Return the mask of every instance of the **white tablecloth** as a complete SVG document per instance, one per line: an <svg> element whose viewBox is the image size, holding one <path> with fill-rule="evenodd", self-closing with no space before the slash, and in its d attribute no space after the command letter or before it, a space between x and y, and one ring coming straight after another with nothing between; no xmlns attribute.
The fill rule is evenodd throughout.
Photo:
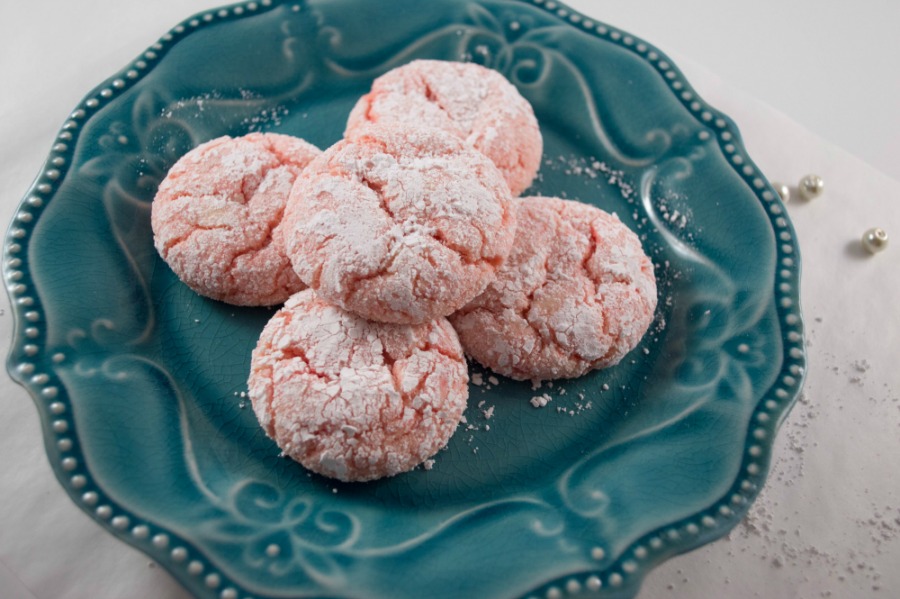
<svg viewBox="0 0 900 599"><path fill-rule="evenodd" d="M826 179L826 193L815 202L792 202L789 207L803 253L802 302L809 343L809 367L805 390L778 437L769 483L745 520L725 539L670 561L648 575L641 597L900 597L900 479L895 472L900 449L900 323L898 261L900 254L900 184L800 126L788 117L734 89L721 78L683 57L672 56L703 97L739 123L749 153L770 179L793 183L809 171ZM94 524L65 495L48 467L35 409L26 393L4 376L0 379L0 597L11 599L184 598L187 594L159 567ZM18 202L47 153L60 123L82 95L176 22L209 2L183 2L147 3L127 12L109 12L106 24L81 24L77 3L50 4L56 19L86 33L83 43L72 52L54 45L42 33L38 22L24 23L34 36L18 33L0 52L3 77L29 84L5 90L0 101L0 223L9 223ZM894 235L894 245L878 256L865 255L858 244L862 232L878 225ZM12 334L11 310L5 296L0 301L0 343ZM125 27L134 31L135 40L104 46L104 31ZM49 82L42 78L42 64L64 60L67 66ZM583 1L574 3L602 19L600 8ZM16 25L0 15L1 38Z"/></svg>

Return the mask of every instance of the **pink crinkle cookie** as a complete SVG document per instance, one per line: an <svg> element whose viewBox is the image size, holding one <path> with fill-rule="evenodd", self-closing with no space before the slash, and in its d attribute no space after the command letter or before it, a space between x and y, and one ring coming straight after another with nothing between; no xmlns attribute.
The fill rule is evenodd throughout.
<svg viewBox="0 0 900 599"><path fill-rule="evenodd" d="M357 102L348 119L347 133L351 134L370 123L406 122L438 127L455 135L488 156L502 172L513 195L518 195L530 185L540 166L543 143L537 120L531 106L511 83L496 71L475 64L432 60L417 60L385 73L374 81L371 91Z"/></svg>
<svg viewBox="0 0 900 599"><path fill-rule="evenodd" d="M401 126L373 126L353 138L341 140L312 162L296 181L284 217L286 248L299 277L327 300L370 320L416 325L453 312L485 290L511 249L515 230L515 215L512 199L499 171L489 159L448 133L436 129Z"/></svg>
<svg viewBox="0 0 900 599"><path fill-rule="evenodd" d="M615 216L587 204L554 198L535 197L517 201L518 231L513 249L506 263L484 293L451 317L466 352L483 365L501 374L520 380L542 380L577 377L591 370L615 365L637 345L653 320L657 299L653 265L643 251L638 237Z"/></svg>
<svg viewBox="0 0 900 599"><path fill-rule="evenodd" d="M287 455L316 473L346 481L364 481L394 475L411 469L433 455L445 445L460 422L468 396L468 371L457 335L444 317L424 325L395 325L370 322L323 301L310 289L292 296L265 326L252 357L248 391L256 416L265 431Z"/></svg>
<svg viewBox="0 0 900 599"><path fill-rule="evenodd" d="M201 295L238 305L275 305L283 302L293 293L305 287L293 270L284 251L282 233L279 225L293 182L306 165L322 151L299 138L276 134L252 133L239 138L221 137L202 144L184 155L170 170L162 183L152 204L151 221L156 249L182 281Z"/></svg>

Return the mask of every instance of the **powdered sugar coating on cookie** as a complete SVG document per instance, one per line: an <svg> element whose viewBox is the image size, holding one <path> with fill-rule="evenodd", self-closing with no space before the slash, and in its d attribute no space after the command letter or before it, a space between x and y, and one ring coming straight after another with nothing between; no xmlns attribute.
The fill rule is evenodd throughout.
<svg viewBox="0 0 900 599"><path fill-rule="evenodd" d="M638 237L616 217L588 204L555 198L536 197L517 200L518 231L513 249L506 263L484 293L451 317L466 352L480 363L499 373L518 380L567 378L580 376L591 370L615 365L637 345L653 320L657 299L656 283L652 263L643 251Z"/></svg>
<svg viewBox="0 0 900 599"><path fill-rule="evenodd" d="M460 422L468 396L468 372L458 337L444 317L424 325L394 325L369 322L319 299L311 289L294 295L265 327L252 356L249 393L254 411L266 434L275 440L284 453L316 473L346 481L362 481L391 476L411 469L432 456L446 444Z"/></svg>
<svg viewBox="0 0 900 599"><path fill-rule="evenodd" d="M537 120L531 106L511 83L498 72L476 64L433 60L417 60L385 73L374 81L370 92L360 99L351 112L348 120L347 133L351 134L372 123L405 122L437 127L454 134L489 157L503 173L513 195L518 195L531 184L540 166L543 143Z"/></svg>
<svg viewBox="0 0 900 599"><path fill-rule="evenodd" d="M297 180L284 215L286 249L300 278L327 300L371 320L415 325L452 313L483 291L512 248L515 229L515 215L511 197L500 173L489 159L442 130L401 126L372 126L354 137L340 141L314 160Z"/></svg>
<svg viewBox="0 0 900 599"><path fill-rule="evenodd" d="M239 138L221 137L202 144L184 155L171 169L162 183L152 204L151 221L156 249L182 281L202 295L237 305L273 305L281 303L304 286L293 270L284 251L282 235L279 225L293 182L306 165L322 151L299 138L271 133L252 133Z"/></svg>

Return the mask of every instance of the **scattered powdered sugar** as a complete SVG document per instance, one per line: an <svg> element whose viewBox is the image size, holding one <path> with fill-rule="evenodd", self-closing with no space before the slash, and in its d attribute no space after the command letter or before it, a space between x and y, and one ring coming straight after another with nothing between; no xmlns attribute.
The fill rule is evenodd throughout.
<svg viewBox="0 0 900 599"><path fill-rule="evenodd" d="M628 208L628 215L632 221L631 225L644 243L649 239L645 229L651 225L651 218L645 211L634 184L622 170L613 168L607 163L594 158L575 155L561 155L544 160L544 168L551 172L561 172L568 176L582 179L588 187L595 185L598 190L604 187L614 187ZM687 196L670 188L666 188L650 197L650 204L657 213L658 223L663 223L672 231L677 232L678 238L687 243L694 241L702 229L694 220L691 204ZM650 255L658 255L664 252L663 245L647 248ZM569 198L563 191L559 197Z"/></svg>
<svg viewBox="0 0 900 599"><path fill-rule="evenodd" d="M290 110L282 105L270 105L262 95L253 91L241 88L237 90L244 107L258 105L256 113L241 119L240 124L246 132L262 132L281 125L283 118L290 114ZM209 103L219 105L224 102L234 102L234 97L222 93L219 89L176 100L167 105L159 111L159 116L164 119L187 118L195 119L203 117L207 110ZM212 110L210 114L218 114Z"/></svg>
<svg viewBox="0 0 900 599"><path fill-rule="evenodd" d="M233 395L239 399L238 408L243 410L247 407L248 403L248 393L245 391L235 391Z"/></svg>
<svg viewBox="0 0 900 599"><path fill-rule="evenodd" d="M477 455L480 447L477 444L476 433L488 433L492 430L489 422L495 415L495 405L488 405L487 400L482 400L477 403L474 410L470 410L475 412L471 420L463 415L460 422L460 428L469 434L465 437L465 443L472 448L472 454Z"/></svg>
<svg viewBox="0 0 900 599"><path fill-rule="evenodd" d="M246 118L241 121L241 125L249 132L262 131L281 126L283 118L287 117L290 113L289 109L283 106L274 106L260 109L257 114Z"/></svg>
<svg viewBox="0 0 900 599"><path fill-rule="evenodd" d="M557 413L572 416L582 413L584 411L593 409L593 404L590 400L586 402L575 402L572 407L558 406L556 409Z"/></svg>
<svg viewBox="0 0 900 599"><path fill-rule="evenodd" d="M474 410L475 414L471 421L464 413L460 421L460 426L468 431L490 431L490 425L486 422L494 418L496 406L492 404L489 406L486 400L480 400L476 405Z"/></svg>
<svg viewBox="0 0 900 599"><path fill-rule="evenodd" d="M668 189L664 191L663 195L655 197L655 207L659 214L660 218L674 228L682 231L684 239L689 240L693 240L696 232L696 228L690 225L693 221L693 212L689 202L687 202L685 196Z"/></svg>
<svg viewBox="0 0 900 599"><path fill-rule="evenodd" d="M743 595L750 596L755 581L769 573L778 583L759 586L753 597L770 597L774 588L791 589L791 597L897 597L896 574L884 569L900 552L900 502L895 485L881 484L883 480L894 480L896 437L884 438L900 426L900 394L887 383L875 386L870 377L880 361L823 350L816 357L819 367L810 374L804 390L778 432L767 482L741 522L723 540L697 551L690 559L722 553L736 558L730 577L739 578ZM653 577L669 576L668 588L685 597L702 595L701 587L668 564L648 581L653 588ZM817 338L822 317L808 319L807 341ZM847 429L871 431L873 442L851 437ZM732 567L716 559L719 571ZM707 579L715 571L706 571Z"/></svg>
<svg viewBox="0 0 900 599"><path fill-rule="evenodd" d="M633 185L628 179L623 171L609 166L605 161L601 161L594 158L587 158L583 156L568 156L560 155L553 159L544 160L544 166L552 171L561 171L566 175L604 182L617 188L622 198L630 203L636 199L636 193ZM560 197L566 197L564 191Z"/></svg>
<svg viewBox="0 0 900 599"><path fill-rule="evenodd" d="M223 99L223 95L218 90L215 90L198 95L179 99L169 104L160 111L159 116L166 119L170 119L179 115L185 114L188 110L195 109L193 116L200 116L206 109L206 103L211 100L219 100Z"/></svg>
<svg viewBox="0 0 900 599"><path fill-rule="evenodd" d="M556 414L571 416L575 416L585 411L593 409L593 400L587 400L584 392L579 391L573 395L571 399L564 405L557 405L555 409ZM554 398L549 392L534 396L529 400L531 405L535 408L543 408L555 400L558 401L568 393L566 387L560 387L556 390L557 396ZM604 385L606 390L608 390L608 385Z"/></svg>

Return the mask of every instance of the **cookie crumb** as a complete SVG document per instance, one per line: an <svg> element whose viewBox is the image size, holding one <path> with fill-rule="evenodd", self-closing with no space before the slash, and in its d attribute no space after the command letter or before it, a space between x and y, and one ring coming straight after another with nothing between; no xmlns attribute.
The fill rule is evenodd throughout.
<svg viewBox="0 0 900 599"><path fill-rule="evenodd" d="M540 408L545 407L548 403L552 401L551 396L545 393L539 396L535 396L531 398L530 403L536 408Z"/></svg>

